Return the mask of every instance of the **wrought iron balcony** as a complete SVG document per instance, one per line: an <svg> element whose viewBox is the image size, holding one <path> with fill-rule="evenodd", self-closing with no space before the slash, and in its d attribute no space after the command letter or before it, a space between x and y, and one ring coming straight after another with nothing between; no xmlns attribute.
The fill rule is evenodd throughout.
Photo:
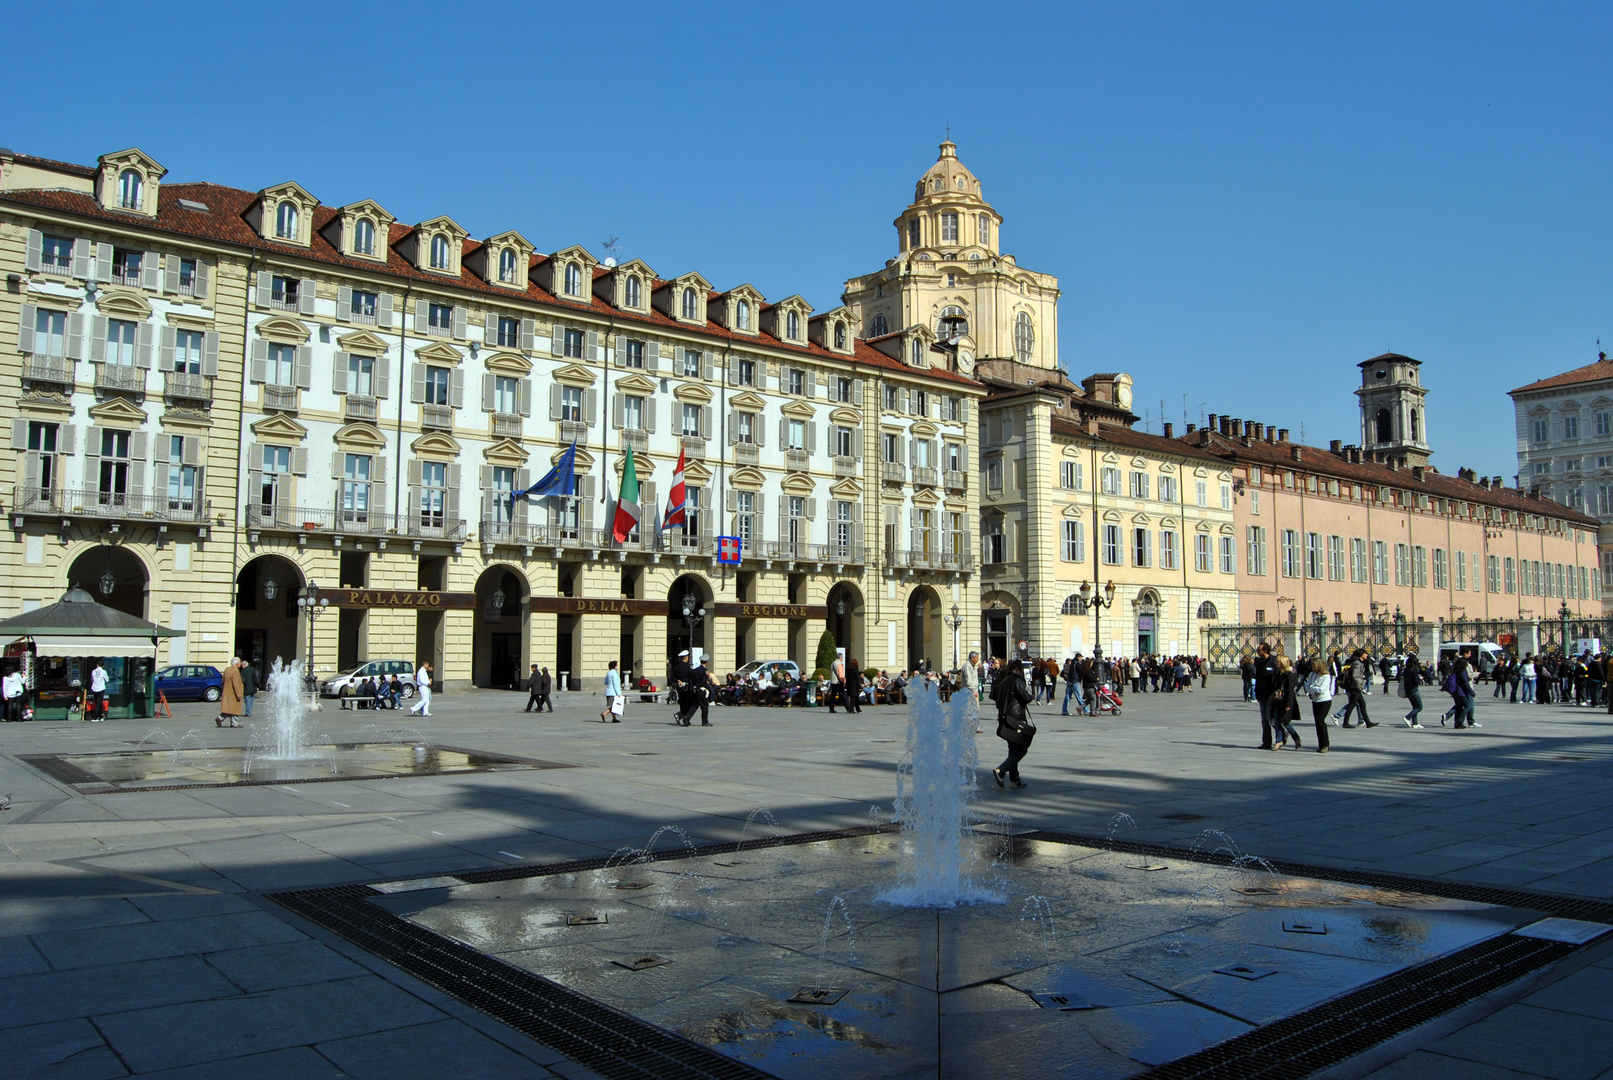
<svg viewBox="0 0 1613 1080"><path fill-rule="evenodd" d="M757 545L768 558L805 563L862 565L865 560L863 545L802 543L785 541L774 541Z"/></svg>
<svg viewBox="0 0 1613 1080"><path fill-rule="evenodd" d="M454 418L454 410L450 405L424 404L422 408L421 421L423 428L449 431L453 430Z"/></svg>
<svg viewBox="0 0 1613 1080"><path fill-rule="evenodd" d="M345 394L344 415L347 421L364 421L375 422L378 416L378 402L376 398L368 395Z"/></svg>
<svg viewBox="0 0 1613 1080"><path fill-rule="evenodd" d="M299 389L295 387L264 384L263 389L263 409L268 410L275 410L296 413L299 408Z"/></svg>
<svg viewBox="0 0 1613 1080"><path fill-rule="evenodd" d="M492 414L491 427L491 434L495 437L520 439L523 433L523 418L517 414L496 412Z"/></svg>
<svg viewBox="0 0 1613 1080"><path fill-rule="evenodd" d="M707 440L702 437L686 435L681 438L682 447L686 458L694 460L704 460L707 450Z"/></svg>
<svg viewBox="0 0 1613 1080"><path fill-rule="evenodd" d="M31 383L45 383L72 388L76 380L75 371L76 361L64 357L41 355L24 356L21 376L24 381Z"/></svg>
<svg viewBox="0 0 1613 1080"><path fill-rule="evenodd" d="M648 451L649 432L641 429L621 429L620 434L623 446L630 446L636 453L642 454Z"/></svg>
<svg viewBox="0 0 1613 1080"><path fill-rule="evenodd" d="M132 393L140 394L145 392L146 372L144 368L128 365L102 363L95 365L95 386L98 391Z"/></svg>
<svg viewBox="0 0 1613 1080"><path fill-rule="evenodd" d="M574 442L580 447L586 447L588 443L588 426L584 421L568 420L560 420L558 424L559 441L568 444Z"/></svg>
<svg viewBox="0 0 1613 1080"><path fill-rule="evenodd" d="M136 494L101 491L97 488L54 488L22 487L17 508L25 513L126 521L156 521L200 523L205 520L205 502L198 497L172 498L167 494Z"/></svg>
<svg viewBox="0 0 1613 1080"><path fill-rule="evenodd" d="M970 572L973 568L973 557L966 553L945 552L934 550L916 550L887 547L884 552L884 564L890 568L936 570L955 572Z"/></svg>
<svg viewBox="0 0 1613 1080"><path fill-rule="evenodd" d="M376 511L275 505L271 507L254 501L247 506L247 527L251 529L304 533L318 532L334 535L360 535L395 536L407 539L439 539L461 543L467 535L467 522L463 519L447 519L437 515L394 515Z"/></svg>
<svg viewBox="0 0 1613 1080"><path fill-rule="evenodd" d="M212 400L212 378L198 374L175 372L165 372L165 402L172 404L179 402L198 403L209 407Z"/></svg>

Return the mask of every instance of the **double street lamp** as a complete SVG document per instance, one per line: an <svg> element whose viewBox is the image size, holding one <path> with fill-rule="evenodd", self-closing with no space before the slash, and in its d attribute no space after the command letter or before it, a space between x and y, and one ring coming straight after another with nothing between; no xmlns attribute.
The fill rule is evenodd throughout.
<svg viewBox="0 0 1613 1080"><path fill-rule="evenodd" d="M307 660L305 674L305 685L310 692L317 692L318 686L314 662L315 621L328 607L330 602L328 597L319 596L319 587L316 582L310 581L307 586L299 591L298 600L298 608L307 613L308 639Z"/></svg>
<svg viewBox="0 0 1613 1080"><path fill-rule="evenodd" d="M1094 611L1094 642L1093 657L1098 660L1103 660L1101 629L1101 610L1113 606L1115 600L1116 588L1111 579L1104 585L1102 598L1097 597L1094 582L1083 582L1079 588L1078 593L1083 603Z"/></svg>
<svg viewBox="0 0 1613 1080"><path fill-rule="evenodd" d="M950 606L950 615L944 617L952 634L953 656L952 670L958 670L958 633L963 621L958 604L954 603Z"/></svg>

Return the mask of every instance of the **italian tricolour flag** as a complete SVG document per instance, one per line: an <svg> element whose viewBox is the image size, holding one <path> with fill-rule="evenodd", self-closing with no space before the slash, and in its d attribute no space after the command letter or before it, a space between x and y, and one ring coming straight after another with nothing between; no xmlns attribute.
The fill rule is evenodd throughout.
<svg viewBox="0 0 1613 1080"><path fill-rule="evenodd" d="M641 514L639 503L640 487L637 477L632 450L630 445L627 449L625 466L623 471L622 482L613 524L613 537L619 543L625 543L632 530L639 525Z"/></svg>

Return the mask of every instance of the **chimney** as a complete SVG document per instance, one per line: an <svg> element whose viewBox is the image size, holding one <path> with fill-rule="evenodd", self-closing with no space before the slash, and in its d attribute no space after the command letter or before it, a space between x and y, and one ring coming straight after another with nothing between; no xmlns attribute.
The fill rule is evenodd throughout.
<svg viewBox="0 0 1613 1080"><path fill-rule="evenodd" d="M1173 437L1173 424L1170 422L1165 422L1163 426L1163 436L1168 439Z"/></svg>
<svg viewBox="0 0 1613 1080"><path fill-rule="evenodd" d="M1196 424L1190 423L1186 425L1186 433L1190 434L1194 433L1198 429Z"/></svg>
<svg viewBox="0 0 1613 1080"><path fill-rule="evenodd" d="M1533 499L1538 499L1540 496L1540 490L1538 486L1531 486L1529 490L1529 497Z"/></svg>
<svg viewBox="0 0 1613 1080"><path fill-rule="evenodd" d="M1423 466L1419 465L1413 465L1412 470L1413 478L1418 481L1423 481L1425 477L1425 470Z"/></svg>
<svg viewBox="0 0 1613 1080"><path fill-rule="evenodd" d="M1219 433L1224 436L1229 435L1232 423L1231 419L1224 415L1219 418Z"/></svg>
<svg viewBox="0 0 1613 1080"><path fill-rule="evenodd" d="M1490 485L1489 477L1485 476L1479 480L1479 485L1487 491Z"/></svg>
<svg viewBox="0 0 1613 1080"><path fill-rule="evenodd" d="M1492 482L1492 488L1499 490L1504 487L1504 478L1501 476L1494 476Z"/></svg>
<svg viewBox="0 0 1613 1080"><path fill-rule="evenodd" d="M1098 435L1099 425L1096 417L1092 417L1087 419L1087 433L1094 437Z"/></svg>
<svg viewBox="0 0 1613 1080"><path fill-rule="evenodd" d="M1342 440L1335 439L1330 441L1329 446L1329 450L1336 455L1342 454Z"/></svg>
<svg viewBox="0 0 1613 1080"><path fill-rule="evenodd" d="M1265 441L1269 444L1275 444L1276 440L1277 430L1274 426L1266 426L1264 430L1265 434Z"/></svg>
<svg viewBox="0 0 1613 1080"><path fill-rule="evenodd" d="M1297 462L1302 460L1302 449L1298 444L1290 446L1290 451L1293 460Z"/></svg>
<svg viewBox="0 0 1613 1080"><path fill-rule="evenodd" d="M1284 429L1278 429L1278 441L1282 443L1289 443L1290 429Z"/></svg>
<svg viewBox="0 0 1613 1080"><path fill-rule="evenodd" d="M1210 413L1212 414L1208 414L1206 429L1211 430L1215 430L1217 426L1217 422L1218 418L1217 414Z"/></svg>
<svg viewBox="0 0 1613 1080"><path fill-rule="evenodd" d="M1241 419L1234 419L1232 422L1232 436L1242 438L1245 434L1245 422Z"/></svg>
<svg viewBox="0 0 1613 1080"><path fill-rule="evenodd" d="M1252 426L1245 427L1245 433L1240 436L1241 443L1246 447L1251 446L1254 440L1252 433Z"/></svg>

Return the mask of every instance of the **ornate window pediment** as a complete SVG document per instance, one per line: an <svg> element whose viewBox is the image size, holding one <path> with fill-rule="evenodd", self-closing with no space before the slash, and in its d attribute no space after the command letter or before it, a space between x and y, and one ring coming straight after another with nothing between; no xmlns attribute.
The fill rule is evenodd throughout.
<svg viewBox="0 0 1613 1080"><path fill-rule="evenodd" d="M338 430L333 437L335 444L344 448L362 449L372 451L384 450L387 441L373 424L357 423L350 423Z"/></svg>
<svg viewBox="0 0 1613 1080"><path fill-rule="evenodd" d="M532 370L533 366L530 360L521 355L505 351L501 351L487 358L485 365L489 371L520 377L526 377Z"/></svg>
<svg viewBox="0 0 1613 1080"><path fill-rule="evenodd" d="M309 429L283 413L276 413L252 424L248 427L258 439L276 439L295 442L305 439Z"/></svg>
<svg viewBox="0 0 1613 1080"><path fill-rule="evenodd" d="M811 420L815 415L813 407L800 400L791 400L781 407L780 411L783 415L799 419Z"/></svg>
<svg viewBox="0 0 1613 1080"><path fill-rule="evenodd" d="M734 395L730 400L730 404L733 408L759 412L766 408L766 400L751 390Z"/></svg>
<svg viewBox="0 0 1613 1080"><path fill-rule="evenodd" d="M338 339L338 343L343 351L355 353L380 355L386 352L388 347L388 342L373 333L366 331L359 331L345 335Z"/></svg>
<svg viewBox="0 0 1613 1080"><path fill-rule="evenodd" d="M417 360L424 362L439 363L448 366L456 366L463 362L463 354L456 348L441 341L434 341L429 344L417 349L414 355Z"/></svg>
<svg viewBox="0 0 1613 1080"><path fill-rule="evenodd" d="M814 481L807 475L800 473L790 473L782 483L781 488L785 494L803 496L810 495L815 487Z"/></svg>
<svg viewBox="0 0 1613 1080"><path fill-rule="evenodd" d="M568 385L585 387L590 386L596 381L596 375L594 371L581 365L569 364L554 371L551 376L555 381Z"/></svg>
<svg viewBox="0 0 1613 1080"><path fill-rule="evenodd" d="M444 457L451 459L457 458L461 452L461 444L450 435L440 432L431 432L416 438L410 446L411 451L417 455L430 455Z"/></svg>
<svg viewBox="0 0 1613 1080"><path fill-rule="evenodd" d="M838 425L852 427L860 427L862 423L862 414L852 409L841 406L834 409L830 414L830 421Z"/></svg>
<svg viewBox="0 0 1613 1080"><path fill-rule="evenodd" d="M830 489L830 493L836 498L845 501L860 501L862 496L861 486L855 479L847 477L836 482Z"/></svg>
<svg viewBox="0 0 1613 1080"><path fill-rule="evenodd" d="M698 486L704 486L709 483L714 474L702 462L686 462L685 471L686 482Z"/></svg>
<svg viewBox="0 0 1613 1080"><path fill-rule="evenodd" d="M122 317L138 321L145 321L152 313L152 307L140 294L118 290L108 290L100 296L97 305L102 314Z"/></svg>
<svg viewBox="0 0 1613 1080"><path fill-rule="evenodd" d="M512 439L505 438L492 443L483 449L484 460L491 464L518 468L524 466L528 457L528 451L518 442Z"/></svg>
<svg viewBox="0 0 1613 1080"><path fill-rule="evenodd" d="M135 426L141 425L148 419L145 412L122 397L115 397L91 407L88 411L90 417L100 423Z"/></svg>
<svg viewBox="0 0 1613 1080"><path fill-rule="evenodd" d="M684 402L705 404L710 402L714 396L711 390L706 385L695 383L681 383L673 390L673 396L678 400Z"/></svg>
<svg viewBox="0 0 1613 1080"><path fill-rule="evenodd" d="M634 374L617 379L614 384L614 389L624 393L640 395L650 395L656 393L658 388L657 381L641 374Z"/></svg>
<svg viewBox="0 0 1613 1080"><path fill-rule="evenodd" d="M305 344L311 338L311 332L306 325L295 319L277 316L259 322L256 327L256 332L261 336L271 341L284 344Z"/></svg>
<svg viewBox="0 0 1613 1080"><path fill-rule="evenodd" d="M758 469L746 466L735 470L731 475L730 482L731 486L753 490L760 490L765 482L765 475Z"/></svg>

